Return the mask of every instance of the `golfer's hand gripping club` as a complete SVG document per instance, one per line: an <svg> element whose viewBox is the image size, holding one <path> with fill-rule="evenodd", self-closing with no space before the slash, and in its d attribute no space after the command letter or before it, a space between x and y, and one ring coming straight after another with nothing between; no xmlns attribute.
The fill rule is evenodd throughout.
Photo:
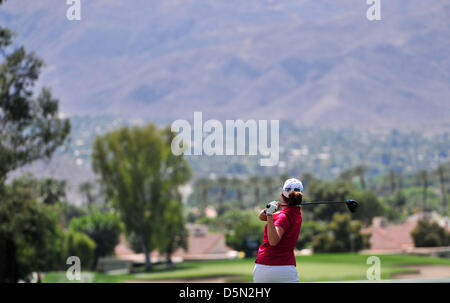
<svg viewBox="0 0 450 303"><path fill-rule="evenodd" d="M280 206L280 202L274 201L273 201L266 205L266 214L271 215L276 212L279 208Z"/></svg>

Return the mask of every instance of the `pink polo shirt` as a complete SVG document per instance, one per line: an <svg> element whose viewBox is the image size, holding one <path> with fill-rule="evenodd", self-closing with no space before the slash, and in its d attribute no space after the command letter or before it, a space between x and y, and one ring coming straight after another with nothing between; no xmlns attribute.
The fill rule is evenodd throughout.
<svg viewBox="0 0 450 303"><path fill-rule="evenodd" d="M298 240L300 232L302 220L302 215L300 207L286 207L279 212L273 215L274 225L282 227L284 231L284 233L280 241L277 245L273 246L269 244L267 232L267 223L264 232L264 243L259 247L258 254L255 263L265 265L272 265L277 266L286 265L292 265L296 266L296 260L294 254L294 247Z"/></svg>

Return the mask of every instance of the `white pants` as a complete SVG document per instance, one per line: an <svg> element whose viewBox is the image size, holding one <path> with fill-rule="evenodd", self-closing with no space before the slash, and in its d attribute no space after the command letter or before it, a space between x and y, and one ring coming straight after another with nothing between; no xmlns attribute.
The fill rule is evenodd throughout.
<svg viewBox="0 0 450 303"><path fill-rule="evenodd" d="M295 283L299 282L299 280L296 268L294 265L278 266L271 266L267 265L255 264L253 275L253 283Z"/></svg>

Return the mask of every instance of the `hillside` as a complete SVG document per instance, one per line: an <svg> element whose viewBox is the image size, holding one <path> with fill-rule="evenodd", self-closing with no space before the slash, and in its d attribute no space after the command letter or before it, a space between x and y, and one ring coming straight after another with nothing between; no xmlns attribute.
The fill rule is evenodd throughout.
<svg viewBox="0 0 450 303"><path fill-rule="evenodd" d="M322 179L334 179L345 170L362 164L367 167L366 178L380 178L393 170L406 176L416 173L419 169L433 170L439 164L449 160L450 141L448 132L428 137L420 132L401 132L394 130L385 133L369 131L343 129L339 131L295 126L291 123L283 122L280 127L280 139L281 145L278 165L271 167L263 167L259 165L260 156L193 156L187 157L194 171L194 178L221 176L248 178L253 175L274 177L284 174L299 176L309 172ZM39 177L48 177L66 180L68 185L68 200L78 204L82 202L78 190L81 183L96 180L91 167L91 159L92 145L95 137L123 126L135 125L139 122L105 116L98 117L76 116L71 118L72 130L70 136L70 142L67 146L60 148L50 162L38 161L15 172L10 177L15 177L25 172L31 172ZM139 121L141 125L149 121Z"/></svg>
<svg viewBox="0 0 450 303"><path fill-rule="evenodd" d="M0 7L0 24L16 31L18 42L35 51L47 64L41 83L51 87L61 102L61 110L68 114L110 115L128 118L142 118L160 122L181 118L192 119L194 111L202 111L205 118L230 119L284 119L293 121L297 126L316 126L332 128L383 128L448 130L450 111L450 41L450 3L446 1L430 1L410 0L382 1L382 21L370 22L366 19L367 6L364 0L332 1L292 0L270 1L266 0L164 1L133 0L131 5L129 1L82 1L82 22L69 22L66 18L66 1L41 0L37 1L8 1Z"/></svg>

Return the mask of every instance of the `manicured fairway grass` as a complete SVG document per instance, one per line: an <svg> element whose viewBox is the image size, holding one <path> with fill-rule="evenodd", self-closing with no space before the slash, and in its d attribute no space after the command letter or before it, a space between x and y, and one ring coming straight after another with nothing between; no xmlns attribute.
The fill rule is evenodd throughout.
<svg viewBox="0 0 450 303"><path fill-rule="evenodd" d="M243 259L239 260L203 261L189 261L177 265L174 269L170 269L162 265L155 267L153 272L149 273L121 274L114 275L98 273L86 273L83 277L85 282L114 282L137 281L166 280L174 279L178 280L202 278L225 277L227 281L234 282L251 282L254 263L254 259ZM365 280L367 270L372 264L366 264L368 255L350 254L317 254L319 255L297 257L297 269L299 273L300 281L331 281L354 280ZM381 279L391 279L393 274L400 273L414 272L414 269L401 267L407 265L427 265L436 264L449 266L449 277L450 275L450 259L408 256L402 255L379 255L381 263ZM55 272L51 273L47 273L44 277L44 282L69 282L63 272Z"/></svg>

